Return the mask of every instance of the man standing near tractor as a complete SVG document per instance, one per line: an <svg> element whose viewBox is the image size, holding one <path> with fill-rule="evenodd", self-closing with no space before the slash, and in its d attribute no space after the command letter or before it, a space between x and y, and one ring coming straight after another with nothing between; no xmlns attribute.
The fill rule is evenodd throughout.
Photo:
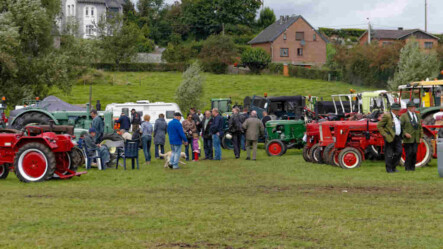
<svg viewBox="0 0 443 249"><path fill-rule="evenodd" d="M420 117L415 113L416 108L415 104L411 100L407 105L408 111L402 115L400 119L403 130L403 140L406 157L405 160L405 171L415 171L415 167L417 158L417 154L418 144L422 143L423 131Z"/></svg>
<svg viewBox="0 0 443 249"><path fill-rule="evenodd" d="M236 107L232 110L233 113L229 120L229 131L232 136L232 141L234 149L235 158L237 159L240 158L241 140L242 133L243 131L242 126L242 122L240 114L239 115L240 110Z"/></svg>
<svg viewBox="0 0 443 249"><path fill-rule="evenodd" d="M132 120L131 125L132 123L132 130L133 132L139 130L141 122L141 118L139 113L134 109L132 109L131 112L131 116Z"/></svg>
<svg viewBox="0 0 443 249"><path fill-rule="evenodd" d="M246 136L246 140L247 156L246 160L251 160L251 148L252 146L253 153L252 160L256 160L257 147L258 141L260 136L264 135L264 127L262 121L257 117L257 113L256 111L252 111L249 118L244 122L242 126L245 131Z"/></svg>
<svg viewBox="0 0 443 249"><path fill-rule="evenodd" d="M104 129L104 123L101 117L98 116L97 110L94 110L94 109L90 111L90 114L93 119L92 122L92 129L93 127L96 131L95 141L97 145L98 144L101 143L103 137Z"/></svg>
<svg viewBox="0 0 443 249"><path fill-rule="evenodd" d="M402 132L401 123L398 116L401 108L400 104L394 103L391 107L391 111L384 114L381 121L377 125L378 130L383 137L385 142L385 157L386 171L389 173L393 173L398 172L395 167L399 165L402 152Z"/></svg>

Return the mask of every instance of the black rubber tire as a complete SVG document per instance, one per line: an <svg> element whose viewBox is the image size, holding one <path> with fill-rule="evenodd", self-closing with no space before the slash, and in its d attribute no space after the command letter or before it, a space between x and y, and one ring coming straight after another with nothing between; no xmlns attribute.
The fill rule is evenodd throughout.
<svg viewBox="0 0 443 249"><path fill-rule="evenodd" d="M28 112L19 117L15 119L11 125L11 129L21 130L29 124L45 125L49 125L50 123L51 118L48 116L42 113L38 112Z"/></svg>
<svg viewBox="0 0 443 249"><path fill-rule="evenodd" d="M15 157L14 162L14 166L16 175L19 180L23 182L38 182L48 180L52 178L54 174L56 167L56 161L54 153L45 145L41 143L37 143L29 143L20 148ZM24 172L22 172L19 166L19 160L21 155L31 149L41 152L45 157L47 161L47 169L44 175L37 179L33 180L29 178Z"/></svg>
<svg viewBox="0 0 443 249"><path fill-rule="evenodd" d="M285 153L287 149L285 144L280 140L276 139L275 139L266 143L266 151L268 156L281 156ZM269 149L269 145L276 143L280 145L281 146L281 150L279 154L272 154Z"/></svg>
<svg viewBox="0 0 443 249"><path fill-rule="evenodd" d="M303 159L307 162L312 162L312 159L310 158L309 151L310 148L306 145L303 148Z"/></svg>
<svg viewBox="0 0 443 249"><path fill-rule="evenodd" d="M221 146L224 148L222 149L233 150L233 147L232 140L226 138L226 134L224 135L223 136L223 137L221 141Z"/></svg>
<svg viewBox="0 0 443 249"><path fill-rule="evenodd" d="M346 169L352 169L360 167L362 163L362 156L359 150L355 148L351 147L347 147L340 151L340 152L338 156L339 164L341 168ZM356 163L355 164L351 166L346 164L344 160L344 157L350 153L351 153L355 155L357 159Z"/></svg>
<svg viewBox="0 0 443 249"><path fill-rule="evenodd" d="M330 164L329 159L329 155L330 151L334 148L335 145L336 144L332 143L328 145L324 148L322 155L323 159L323 163L328 164Z"/></svg>
<svg viewBox="0 0 443 249"><path fill-rule="evenodd" d="M316 155L318 154L317 151L322 149L321 148L321 147L319 143L318 143L311 147L310 151L309 149L309 154L313 163L319 164L321 159L321 151L320 154L320 158L316 157Z"/></svg>
<svg viewBox="0 0 443 249"><path fill-rule="evenodd" d="M431 144L429 140L425 138L423 141L428 149L427 154L425 158L422 162L417 162L416 164L416 168L419 168L424 167L431 161L432 157L432 148ZM405 162L402 157L400 160L400 165L403 166Z"/></svg>
<svg viewBox="0 0 443 249"><path fill-rule="evenodd" d="M9 164L2 164L4 165L0 165L0 179L6 179L9 174Z"/></svg>
<svg viewBox="0 0 443 249"><path fill-rule="evenodd" d="M339 163L337 163L339 162L335 160L335 156L336 150L334 147L329 153L329 160L328 160L330 165L338 167L340 167Z"/></svg>
<svg viewBox="0 0 443 249"><path fill-rule="evenodd" d="M77 147L73 147L73 148L69 154L70 154L71 160L71 165L70 169L74 171L77 171L78 167L84 165L85 161L84 155L81 149Z"/></svg>

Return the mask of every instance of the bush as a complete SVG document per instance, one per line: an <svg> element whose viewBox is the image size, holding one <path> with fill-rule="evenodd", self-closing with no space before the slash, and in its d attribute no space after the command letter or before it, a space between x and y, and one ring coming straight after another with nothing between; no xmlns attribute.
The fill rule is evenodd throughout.
<svg viewBox="0 0 443 249"><path fill-rule="evenodd" d="M268 66L269 72L273 74L282 74L283 72L283 64L281 63L270 63Z"/></svg>
<svg viewBox="0 0 443 249"><path fill-rule="evenodd" d="M264 49L260 48L250 48L243 52L241 59L242 63L248 67L253 73L258 74L262 71L261 70L265 69L270 62L271 62L271 58L270 56Z"/></svg>
<svg viewBox="0 0 443 249"><path fill-rule="evenodd" d="M176 45L169 44L167 48L163 53L161 58L169 63L187 63L198 56L198 51L192 47L183 45L182 44Z"/></svg>
<svg viewBox="0 0 443 249"><path fill-rule="evenodd" d="M224 35L213 35L203 42L203 46L199 56L202 62L203 70L218 74L225 73L227 72L228 65L233 62L233 58L236 54L236 50L235 45L230 36Z"/></svg>
<svg viewBox="0 0 443 249"><path fill-rule="evenodd" d="M190 65L186 63L121 63L118 65L114 63L97 63L92 65L94 68L99 69L106 71L111 71L134 72L161 72L176 71L183 72Z"/></svg>

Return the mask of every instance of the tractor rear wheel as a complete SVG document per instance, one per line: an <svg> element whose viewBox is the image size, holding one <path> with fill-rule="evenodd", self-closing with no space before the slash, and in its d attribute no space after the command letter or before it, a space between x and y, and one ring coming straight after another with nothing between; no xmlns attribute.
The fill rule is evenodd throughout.
<svg viewBox="0 0 443 249"><path fill-rule="evenodd" d="M329 164L333 166L340 167L338 157L337 149L334 148L330 150L329 155L329 161L328 159Z"/></svg>
<svg viewBox="0 0 443 249"><path fill-rule="evenodd" d="M78 168L79 167L85 163L85 160L84 155L81 149L77 147L73 147L70 153L71 158L72 162L70 170L76 171Z"/></svg>
<svg viewBox="0 0 443 249"><path fill-rule="evenodd" d="M307 143L303 148L303 157L306 162L312 162L312 160L309 154L310 147L308 147Z"/></svg>
<svg viewBox="0 0 443 249"><path fill-rule="evenodd" d="M286 145L280 140L275 139L270 141L266 144L266 151L269 157L270 156L282 156L286 151Z"/></svg>
<svg viewBox="0 0 443 249"><path fill-rule="evenodd" d="M226 135L227 134L225 134L222 139L221 144L223 148L223 149L232 150L234 149L233 145L232 140L227 138Z"/></svg>
<svg viewBox="0 0 443 249"><path fill-rule="evenodd" d="M414 165L418 168L426 166L430 161L432 157L432 148L429 141L427 139L423 139L423 143L419 144L418 147L417 152L416 165ZM406 156L403 148L403 150L402 155L400 161L400 165L404 167Z"/></svg>
<svg viewBox="0 0 443 249"><path fill-rule="evenodd" d="M324 148L322 156L323 158L323 163L330 164L329 160L329 158L330 160L329 155L332 149L333 149L335 145L336 144L332 143L328 145Z"/></svg>
<svg viewBox="0 0 443 249"><path fill-rule="evenodd" d="M321 163L322 158L321 156L321 147L319 143L316 143L309 151L309 153L313 163ZM318 152L319 150L320 152Z"/></svg>
<svg viewBox="0 0 443 249"><path fill-rule="evenodd" d="M360 167L362 162L362 156L359 150L355 148L351 147L347 147L340 152L338 156L339 161L339 165L344 169L352 169Z"/></svg>
<svg viewBox="0 0 443 249"><path fill-rule="evenodd" d="M6 179L9 173L9 164L2 164L4 165L0 165L0 179Z"/></svg>
<svg viewBox="0 0 443 249"><path fill-rule="evenodd" d="M20 130L30 124L45 125L49 125L50 123L51 118L46 115L42 113L36 112L28 112L30 113L26 113L19 117L14 120L12 126L11 126L13 129Z"/></svg>
<svg viewBox="0 0 443 249"><path fill-rule="evenodd" d="M56 167L56 159L54 154L48 147L43 144L33 142L35 143L29 143L20 148L14 159L14 165L16 174L19 180L25 182L36 182L48 180L53 177Z"/></svg>

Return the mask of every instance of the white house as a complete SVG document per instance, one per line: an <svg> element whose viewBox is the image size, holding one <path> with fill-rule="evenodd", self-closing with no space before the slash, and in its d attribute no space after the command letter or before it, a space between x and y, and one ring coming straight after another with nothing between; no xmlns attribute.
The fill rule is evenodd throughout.
<svg viewBox="0 0 443 249"><path fill-rule="evenodd" d="M77 35L84 38L91 38L97 35L95 28L101 18L105 18L111 13L117 13L122 14L124 1L122 0L62 0L62 11L61 20L59 20L60 28L62 29L68 25L72 25L72 27L78 27Z"/></svg>

